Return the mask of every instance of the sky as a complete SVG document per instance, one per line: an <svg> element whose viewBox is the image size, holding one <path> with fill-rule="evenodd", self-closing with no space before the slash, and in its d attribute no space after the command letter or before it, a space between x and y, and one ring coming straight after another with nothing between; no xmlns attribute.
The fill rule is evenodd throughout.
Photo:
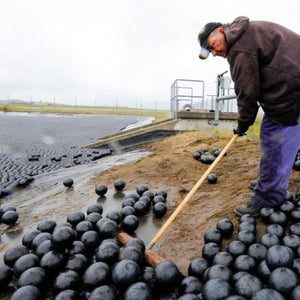
<svg viewBox="0 0 300 300"><path fill-rule="evenodd" d="M206 61L198 59L199 49L197 36L201 28L208 22L231 23L237 16L246 16L253 20L265 20L278 23L300 34L299 4L297 0L274 1L266 0L216 0L212 1L194 0L25 0L0 0L0 100L17 99L78 105L101 106L126 106L135 108L170 109L170 88L176 79L204 80L204 96L216 93L216 75L229 70L227 61L223 58L210 56Z"/></svg>

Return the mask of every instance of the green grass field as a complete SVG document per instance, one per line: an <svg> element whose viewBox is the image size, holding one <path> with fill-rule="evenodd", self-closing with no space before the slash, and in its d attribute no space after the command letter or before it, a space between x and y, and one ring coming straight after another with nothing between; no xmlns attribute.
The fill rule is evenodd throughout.
<svg viewBox="0 0 300 300"><path fill-rule="evenodd" d="M111 115L123 115L146 116L152 116L156 118L156 120L162 120L170 117L170 112L166 110L137 109L132 108L120 107L99 107L81 106L59 105L33 104L35 105L23 104L0 104L0 111L11 112L32 112L47 113L70 114L88 114Z"/></svg>

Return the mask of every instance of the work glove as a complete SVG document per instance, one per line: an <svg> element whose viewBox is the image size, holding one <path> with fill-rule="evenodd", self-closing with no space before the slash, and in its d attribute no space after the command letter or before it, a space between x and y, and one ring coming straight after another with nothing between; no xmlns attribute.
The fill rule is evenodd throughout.
<svg viewBox="0 0 300 300"><path fill-rule="evenodd" d="M248 134L244 131L240 130L240 128L238 127L234 129L233 128L233 133L236 134L238 134L238 136L244 136Z"/></svg>

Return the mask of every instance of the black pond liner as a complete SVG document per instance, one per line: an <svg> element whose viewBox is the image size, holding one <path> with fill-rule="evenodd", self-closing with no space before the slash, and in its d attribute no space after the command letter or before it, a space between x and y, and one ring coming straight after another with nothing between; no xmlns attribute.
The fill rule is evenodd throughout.
<svg viewBox="0 0 300 300"><path fill-rule="evenodd" d="M120 149L123 150L136 146L156 141L163 138L167 137L172 136L179 132L180 131L174 130L155 130L150 132L149 132L138 135L136 135L132 137L118 141L117 144ZM109 143L101 147L101 149L105 149L109 148L114 154L115 150L114 147L109 144Z"/></svg>

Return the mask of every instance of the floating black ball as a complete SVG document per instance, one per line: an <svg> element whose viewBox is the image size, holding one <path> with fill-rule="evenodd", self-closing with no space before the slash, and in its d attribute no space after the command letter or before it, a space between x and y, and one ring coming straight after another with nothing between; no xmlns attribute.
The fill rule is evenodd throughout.
<svg viewBox="0 0 300 300"><path fill-rule="evenodd" d="M209 154L205 154L201 155L200 160L203 164L212 164L214 162L215 158L214 156L208 153Z"/></svg>
<svg viewBox="0 0 300 300"><path fill-rule="evenodd" d="M128 233L132 233L137 229L139 225L139 221L137 217L134 215L129 215L125 217L122 223L122 227L124 231Z"/></svg>
<svg viewBox="0 0 300 300"><path fill-rule="evenodd" d="M227 248L227 250L233 257L237 257L241 255L246 253L247 249L247 248L246 244L240 241L235 240L231 242L230 242Z"/></svg>
<svg viewBox="0 0 300 300"><path fill-rule="evenodd" d="M239 256L235 259L235 260L233 264L233 269L235 272L244 271L251 273L254 272L257 265L255 259L248 255L244 254Z"/></svg>
<svg viewBox="0 0 300 300"><path fill-rule="evenodd" d="M133 207L136 202L137 201L133 198L125 198L122 202L122 208L126 206L131 206Z"/></svg>
<svg viewBox="0 0 300 300"><path fill-rule="evenodd" d="M59 273L59 272L63 267L65 262L65 258L63 254L54 251L50 251L44 255L41 259L40 262L40 266L45 269L46 272L51 275Z"/></svg>
<svg viewBox="0 0 300 300"><path fill-rule="evenodd" d="M264 260L260 262L257 269L257 273L259 278L265 283L267 283L269 278L269 276L271 273L271 272L267 265L265 260Z"/></svg>
<svg viewBox="0 0 300 300"><path fill-rule="evenodd" d="M54 300L67 300L65 299L72 300L82 300L82 298L80 294L76 291L68 289L66 290L64 290L57 294Z"/></svg>
<svg viewBox="0 0 300 300"><path fill-rule="evenodd" d="M37 225L37 230L40 230L42 232L47 232L52 233L54 229L56 226L56 222L53 220L45 220L41 222Z"/></svg>
<svg viewBox="0 0 300 300"><path fill-rule="evenodd" d="M109 264L107 265L112 265L118 261L119 259L120 253L120 249L118 245L114 242L104 242L106 243L101 243L96 250L95 255L96 261L99 262L103 262Z"/></svg>
<svg viewBox="0 0 300 300"><path fill-rule="evenodd" d="M142 195L144 192L149 190L148 186L145 184L140 184L136 189L137 194L140 196L142 196Z"/></svg>
<svg viewBox="0 0 300 300"><path fill-rule="evenodd" d="M188 275L190 276L194 276L202 280L203 274L208 267L209 267L209 263L206 259L201 257L202 258L196 258L191 261L190 262L188 268Z"/></svg>
<svg viewBox="0 0 300 300"><path fill-rule="evenodd" d="M291 211L295 208L295 204L291 201L286 201L288 200L284 201L280 206L279 209L288 216L290 215Z"/></svg>
<svg viewBox="0 0 300 300"><path fill-rule="evenodd" d="M159 202L164 202L165 204L166 200L162 195L157 195L153 198L152 203L153 205Z"/></svg>
<svg viewBox="0 0 300 300"><path fill-rule="evenodd" d="M292 292L290 298L290 300L296 300L300 299L300 287L299 285L295 287ZM280 300L282 299L277 299Z"/></svg>
<svg viewBox="0 0 300 300"><path fill-rule="evenodd" d="M149 200L153 200L155 195L154 194L153 192L148 190L149 191L145 191L142 195L142 196L146 196L147 197L151 199Z"/></svg>
<svg viewBox="0 0 300 300"><path fill-rule="evenodd" d="M252 223L248 222L242 222L239 224L238 231L246 230L251 232L256 235L256 225Z"/></svg>
<svg viewBox="0 0 300 300"><path fill-rule="evenodd" d="M68 250L68 254L71 256L77 254L85 254L86 250L85 245L84 246L83 242L75 240L69 248Z"/></svg>
<svg viewBox="0 0 300 300"><path fill-rule="evenodd" d="M115 288L111 286L107 285L102 285L102 286L95 288L90 294L88 298L90 300L97 300L101 299L110 300L119 300L119 296Z"/></svg>
<svg viewBox="0 0 300 300"><path fill-rule="evenodd" d="M200 151L197 150L193 152L193 158L197 160L200 160L201 156L202 155Z"/></svg>
<svg viewBox="0 0 300 300"><path fill-rule="evenodd" d="M51 237L51 241L53 246L53 248L62 249L64 249L70 247L73 243L75 239L75 236L74 231L71 227L67 226L58 226L53 232Z"/></svg>
<svg viewBox="0 0 300 300"><path fill-rule="evenodd" d="M98 232L97 232L93 230L90 230L83 233L80 239L84 244L86 249L89 250L95 249L99 244L100 242L100 238Z"/></svg>
<svg viewBox="0 0 300 300"><path fill-rule="evenodd" d="M243 230L239 232L238 232L237 236L237 240L242 242L243 243L248 246L254 243L255 241L255 234L252 232L247 230Z"/></svg>
<svg viewBox="0 0 300 300"><path fill-rule="evenodd" d="M123 220L126 216L131 215L135 215L136 213L135 214L135 209L131 206L125 206L121 209L121 213Z"/></svg>
<svg viewBox="0 0 300 300"><path fill-rule="evenodd" d="M255 244L250 245L247 251L247 254L255 259L258 263L265 259L266 253L267 253L267 249L264 245L257 243L253 243Z"/></svg>
<svg viewBox="0 0 300 300"><path fill-rule="evenodd" d="M167 260L165 260L157 265L154 269L155 283L155 284L158 289L171 291L174 288L178 286L178 285L181 280L181 274L176 264L171 261Z"/></svg>
<svg viewBox="0 0 300 300"><path fill-rule="evenodd" d="M32 241L31 246L32 250L35 252L38 246L43 242L47 240L50 240L51 238L51 234L48 232L42 232L36 236Z"/></svg>
<svg viewBox="0 0 300 300"><path fill-rule="evenodd" d="M123 179L119 179L114 182L114 186L117 191L122 191L124 188L126 184L124 180Z"/></svg>
<svg viewBox="0 0 300 300"><path fill-rule="evenodd" d="M133 246L137 248L143 253L145 252L146 247L144 241L142 239L135 237L136 238L132 238L125 243L124 247L131 246Z"/></svg>
<svg viewBox="0 0 300 300"><path fill-rule="evenodd" d="M23 236L22 240L22 244L30 249L31 249L33 239L42 232L38 230L34 230L32 231L27 233Z"/></svg>
<svg viewBox="0 0 300 300"><path fill-rule="evenodd" d="M70 213L67 217L67 222L71 224L74 227L80 222L85 220L85 214L81 211L77 211Z"/></svg>
<svg viewBox="0 0 300 300"><path fill-rule="evenodd" d="M19 214L15 211L8 211L3 213L1 218L1 222L7 225L14 225L17 221L19 217Z"/></svg>
<svg viewBox="0 0 300 300"><path fill-rule="evenodd" d="M113 211L108 212L106 216L109 219L114 221L119 225L121 223L122 219L122 215L120 211L116 210L111 210Z"/></svg>
<svg viewBox="0 0 300 300"><path fill-rule="evenodd" d="M280 293L273 289L267 288L263 288L252 295L251 300L271 300L269 299L276 300L285 300L285 299Z"/></svg>
<svg viewBox="0 0 300 300"><path fill-rule="evenodd" d="M160 189L155 192L155 196L159 196L158 195L162 196L166 199L167 199L167 195L168 195L167 191L163 189Z"/></svg>
<svg viewBox="0 0 300 300"><path fill-rule="evenodd" d="M284 234L285 236L285 231L283 227L281 225L277 224L272 224L268 226L266 230L267 233L276 235L279 239L283 238Z"/></svg>
<svg viewBox="0 0 300 300"><path fill-rule="evenodd" d="M98 221L102 218L102 215L100 213L94 212L89 213L86 217L85 220L89 222L94 226L95 226Z"/></svg>
<svg viewBox="0 0 300 300"><path fill-rule="evenodd" d="M53 250L52 244L51 240L46 240L40 244L39 245L36 250L35 253L40 259L44 254L45 254L51 250Z"/></svg>
<svg viewBox="0 0 300 300"><path fill-rule="evenodd" d="M95 190L96 194L100 196L104 196L107 193L108 189L106 185L104 184L98 184L95 188Z"/></svg>
<svg viewBox="0 0 300 300"><path fill-rule="evenodd" d="M219 279L223 279L231 283L233 274L230 268L226 266L217 264L213 264L209 269L207 275L207 280L221 278Z"/></svg>
<svg viewBox="0 0 300 300"><path fill-rule="evenodd" d="M68 270L61 273L56 277L54 281L53 288L54 292L57 293L61 292L61 291L69 289L77 291L81 288L81 281L79 276L76 271L70 270Z"/></svg>
<svg viewBox="0 0 300 300"><path fill-rule="evenodd" d="M275 211L275 209L274 208L270 208L264 207L260 209L260 216L263 222L267 224L271 223L270 222L270 217Z"/></svg>
<svg viewBox="0 0 300 300"><path fill-rule="evenodd" d="M266 263L268 267L271 271L279 267L284 267L291 268L293 267L294 255L293 251L290 248L283 245L274 245L267 250L266 257L265 256Z"/></svg>
<svg viewBox="0 0 300 300"><path fill-rule="evenodd" d="M24 255L29 253L29 251L27 247L20 245L16 246L15 246L9 249L5 252L4 257L3 259L5 264L11 267L13 267L13 266L17 259Z"/></svg>
<svg viewBox="0 0 300 300"><path fill-rule="evenodd" d="M0 291L4 291L7 288L11 281L13 277L13 273L10 267L4 264L2 265L0 265Z"/></svg>
<svg viewBox="0 0 300 300"><path fill-rule="evenodd" d="M272 247L272 246L280 244L280 240L278 236L274 234L266 233L262 235L259 242L263 245L268 248Z"/></svg>
<svg viewBox="0 0 300 300"><path fill-rule="evenodd" d="M85 271L89 264L89 262L86 256L82 254L78 253L71 256L69 258L66 264L65 269L68 270L72 270L76 272L80 275Z"/></svg>
<svg viewBox="0 0 300 300"><path fill-rule="evenodd" d="M224 238L228 238L232 235L234 228L232 221L228 220L230 219L223 218L225 219L220 219L217 224L217 229L220 230L221 233Z"/></svg>
<svg viewBox="0 0 300 300"><path fill-rule="evenodd" d="M135 261L137 264L141 265L144 260L144 256L143 254L137 247L133 246L128 246L123 248L122 247L121 255L121 259L127 259Z"/></svg>
<svg viewBox="0 0 300 300"><path fill-rule="evenodd" d="M64 180L63 181L63 185L66 187L71 187L74 183L74 182L72 178L68 178Z"/></svg>
<svg viewBox="0 0 300 300"><path fill-rule="evenodd" d="M76 232L77 232L79 237L81 237L83 233L84 233L88 231L93 229L93 226L91 222L84 220L86 221L82 221L77 224L75 228Z"/></svg>
<svg viewBox="0 0 300 300"><path fill-rule="evenodd" d="M125 291L130 285L138 281L140 277L141 273L139 265L135 262L134 261L125 259L115 264L112 270L112 276L111 276L113 284L117 287L117 289L121 291Z"/></svg>
<svg viewBox="0 0 300 300"><path fill-rule="evenodd" d="M147 212L148 208L145 202L143 201L138 201L134 204L133 208L134 206L135 211L137 216L142 216Z"/></svg>
<svg viewBox="0 0 300 300"><path fill-rule="evenodd" d="M42 299L42 295L40 289L32 285L28 285L20 288L15 291L11 298L11 300L21 300L19 299L26 300L38 300Z"/></svg>
<svg viewBox="0 0 300 300"><path fill-rule="evenodd" d="M44 269L40 267L33 267L24 271L19 278L17 283L19 287L30 285L36 286L37 287L42 288L45 286L47 278L46 273Z"/></svg>
<svg viewBox="0 0 300 300"><path fill-rule="evenodd" d="M84 287L86 290L91 291L95 288L99 286L109 284L110 280L110 270L109 266L105 263L101 262L96 262L88 267L84 273L82 279Z"/></svg>
<svg viewBox="0 0 300 300"><path fill-rule="evenodd" d="M293 223L295 224L291 224L291 226L289 228L289 232L290 234L294 234L298 236L300 236L300 223Z"/></svg>
<svg viewBox="0 0 300 300"><path fill-rule="evenodd" d="M218 179L217 175L212 173L213 174L209 174L207 177L207 179L208 183L212 184L216 184L217 183L217 179Z"/></svg>
<svg viewBox="0 0 300 300"><path fill-rule="evenodd" d="M234 291L235 289L236 294L240 295L248 299L250 299L252 295L263 288L263 284L260 279L253 275L250 274L242 276L239 280L237 280L234 286Z"/></svg>
<svg viewBox="0 0 300 300"><path fill-rule="evenodd" d="M216 243L220 245L222 244L222 235L220 230L216 229L209 229L205 232L204 237L204 239L205 243L209 243L212 242Z"/></svg>
<svg viewBox="0 0 300 300"><path fill-rule="evenodd" d="M291 221L296 222L300 222L300 207L297 207L290 212L290 217Z"/></svg>
<svg viewBox="0 0 300 300"><path fill-rule="evenodd" d="M288 220L286 214L281 211L276 211L270 216L269 220L271 224L278 224L285 228L287 226L288 222ZM292 214L294 210L291 213L291 217L292 215Z"/></svg>
<svg viewBox="0 0 300 300"><path fill-rule="evenodd" d="M143 282L136 282L129 286L124 293L123 298L124 300L141 299L153 299L152 296L152 292L150 287L147 283Z"/></svg>
<svg viewBox="0 0 300 300"><path fill-rule="evenodd" d="M299 283L299 278L297 274L290 269L285 267L279 267L272 271L269 277L269 279L268 286L273 289L274 289L280 293L284 296L289 296L293 290Z"/></svg>
<svg viewBox="0 0 300 300"><path fill-rule="evenodd" d="M295 251L297 250L297 249L300 245L300 237L294 234L290 234L283 237L282 242L282 244L286 246Z"/></svg>
<svg viewBox="0 0 300 300"><path fill-rule="evenodd" d="M202 257L208 260L208 261L212 261L212 260L217 253L220 252L221 249L219 244L212 242L211 242L204 245L202 251Z"/></svg>
<svg viewBox="0 0 300 300"><path fill-rule="evenodd" d="M155 204L154 204L153 208L153 212L156 217L161 218L167 213L167 205L163 202L159 202Z"/></svg>
<svg viewBox="0 0 300 300"><path fill-rule="evenodd" d="M92 204L88 206L87 211L87 215L89 215L91 213L95 212L100 214L101 216L103 212L103 206L101 204L95 203L96 204Z"/></svg>
<svg viewBox="0 0 300 300"><path fill-rule="evenodd" d="M205 300L216 300L225 299L225 298L230 296L231 294L232 289L230 284L226 281L222 279L211 279L204 284L202 291L202 299Z"/></svg>
<svg viewBox="0 0 300 300"><path fill-rule="evenodd" d="M201 293L203 285L201 281L196 277L192 276L187 276L189 277L185 277L180 283L178 288L179 294L180 295L189 294L187 293L197 294Z"/></svg>
<svg viewBox="0 0 300 300"><path fill-rule="evenodd" d="M214 257L212 261L213 264L217 264L222 265L229 267L231 267L233 263L234 259L232 255L228 252L224 251L220 251L222 252L218 252Z"/></svg>
<svg viewBox="0 0 300 300"><path fill-rule="evenodd" d="M29 253L30 254L26 254L17 259L15 263L13 268L13 272L16 277L18 277L26 270L33 267L39 266L39 259L35 254Z"/></svg>
<svg viewBox="0 0 300 300"><path fill-rule="evenodd" d="M95 227L99 234L99 236L101 240L109 238L113 238L116 237L117 233L117 228L118 226L116 222L107 218L102 218L97 222Z"/></svg>

